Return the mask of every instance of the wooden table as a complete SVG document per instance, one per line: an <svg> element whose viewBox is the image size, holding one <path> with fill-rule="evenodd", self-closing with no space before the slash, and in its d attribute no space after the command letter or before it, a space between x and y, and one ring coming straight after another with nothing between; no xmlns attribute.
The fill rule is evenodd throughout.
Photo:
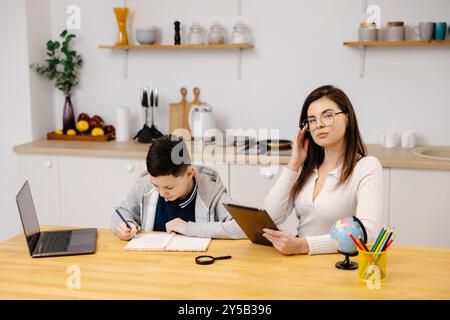
<svg viewBox="0 0 450 320"><path fill-rule="evenodd" d="M201 253L182 253L128 252L123 250L126 243L115 237L109 229L100 229L98 235L97 252L93 255L33 259L29 256L23 234L0 244L0 299L7 299L450 299L450 249L393 247L388 254L388 281L379 289L371 289L357 282L357 271L341 271L334 267L335 261L342 260L343 256L338 254L315 256L283 256L273 248L252 244L247 240L213 240L207 254L214 255L233 255L231 260L216 261L213 265L202 266L195 264L194 257ZM70 265L80 269L81 289L70 289L66 284L71 275Z"/></svg>

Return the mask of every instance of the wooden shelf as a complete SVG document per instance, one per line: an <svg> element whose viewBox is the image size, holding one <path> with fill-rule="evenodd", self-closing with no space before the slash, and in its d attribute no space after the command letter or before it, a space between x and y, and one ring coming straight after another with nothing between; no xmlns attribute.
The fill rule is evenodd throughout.
<svg viewBox="0 0 450 320"><path fill-rule="evenodd" d="M388 46L433 46L446 45L450 45L450 40L416 40L412 41L361 41L347 42L343 42L343 45L353 47L365 47Z"/></svg>
<svg viewBox="0 0 450 320"><path fill-rule="evenodd" d="M251 44L231 44L209 45L208 44L200 45L185 44L177 45L162 45L159 44L157 45L101 45L98 47L102 49L125 50L132 50L155 49L178 49L176 50L183 49L251 49L255 47Z"/></svg>

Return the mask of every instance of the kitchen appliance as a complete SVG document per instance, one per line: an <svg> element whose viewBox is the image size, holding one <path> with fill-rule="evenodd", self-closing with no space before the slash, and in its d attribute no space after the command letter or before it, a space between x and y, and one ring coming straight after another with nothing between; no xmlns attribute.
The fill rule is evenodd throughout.
<svg viewBox="0 0 450 320"><path fill-rule="evenodd" d="M144 143L151 143L153 139L159 138L164 135L155 127L154 121L154 108L158 107L159 100L158 93L158 89L154 89L150 90L150 95L148 88L144 87L142 91L141 100L141 104L143 109L144 115L144 125L142 129L137 133L133 140L138 139L139 142ZM149 106L151 109L151 123L149 127L148 122Z"/></svg>
<svg viewBox="0 0 450 320"><path fill-rule="evenodd" d="M198 141L207 142L214 141L214 136L217 134L216 123L212 110L212 107L204 102L199 104L192 104L189 114L189 125L194 142L200 142Z"/></svg>

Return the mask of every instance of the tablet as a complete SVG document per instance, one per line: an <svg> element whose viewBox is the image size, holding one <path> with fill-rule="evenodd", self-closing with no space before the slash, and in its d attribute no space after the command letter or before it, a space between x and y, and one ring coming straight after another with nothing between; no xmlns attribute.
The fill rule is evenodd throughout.
<svg viewBox="0 0 450 320"><path fill-rule="evenodd" d="M265 228L274 230L278 230L276 225L266 211L262 209L252 208L234 204L224 204L224 206L236 221L252 243L270 246L272 246L272 243L262 235Z"/></svg>

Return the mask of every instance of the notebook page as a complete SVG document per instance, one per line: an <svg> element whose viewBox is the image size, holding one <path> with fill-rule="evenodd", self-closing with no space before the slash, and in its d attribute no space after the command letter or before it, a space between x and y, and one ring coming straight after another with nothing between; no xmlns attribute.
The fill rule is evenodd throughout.
<svg viewBox="0 0 450 320"><path fill-rule="evenodd" d="M164 251L164 249L174 235L163 233L160 234L138 234L126 245L125 250L130 250L130 251L134 250L143 251Z"/></svg>
<svg viewBox="0 0 450 320"><path fill-rule="evenodd" d="M166 248L166 251L185 251L200 252L204 252L208 249L211 239L209 238L205 238L189 237L181 235L174 235L174 236Z"/></svg>

